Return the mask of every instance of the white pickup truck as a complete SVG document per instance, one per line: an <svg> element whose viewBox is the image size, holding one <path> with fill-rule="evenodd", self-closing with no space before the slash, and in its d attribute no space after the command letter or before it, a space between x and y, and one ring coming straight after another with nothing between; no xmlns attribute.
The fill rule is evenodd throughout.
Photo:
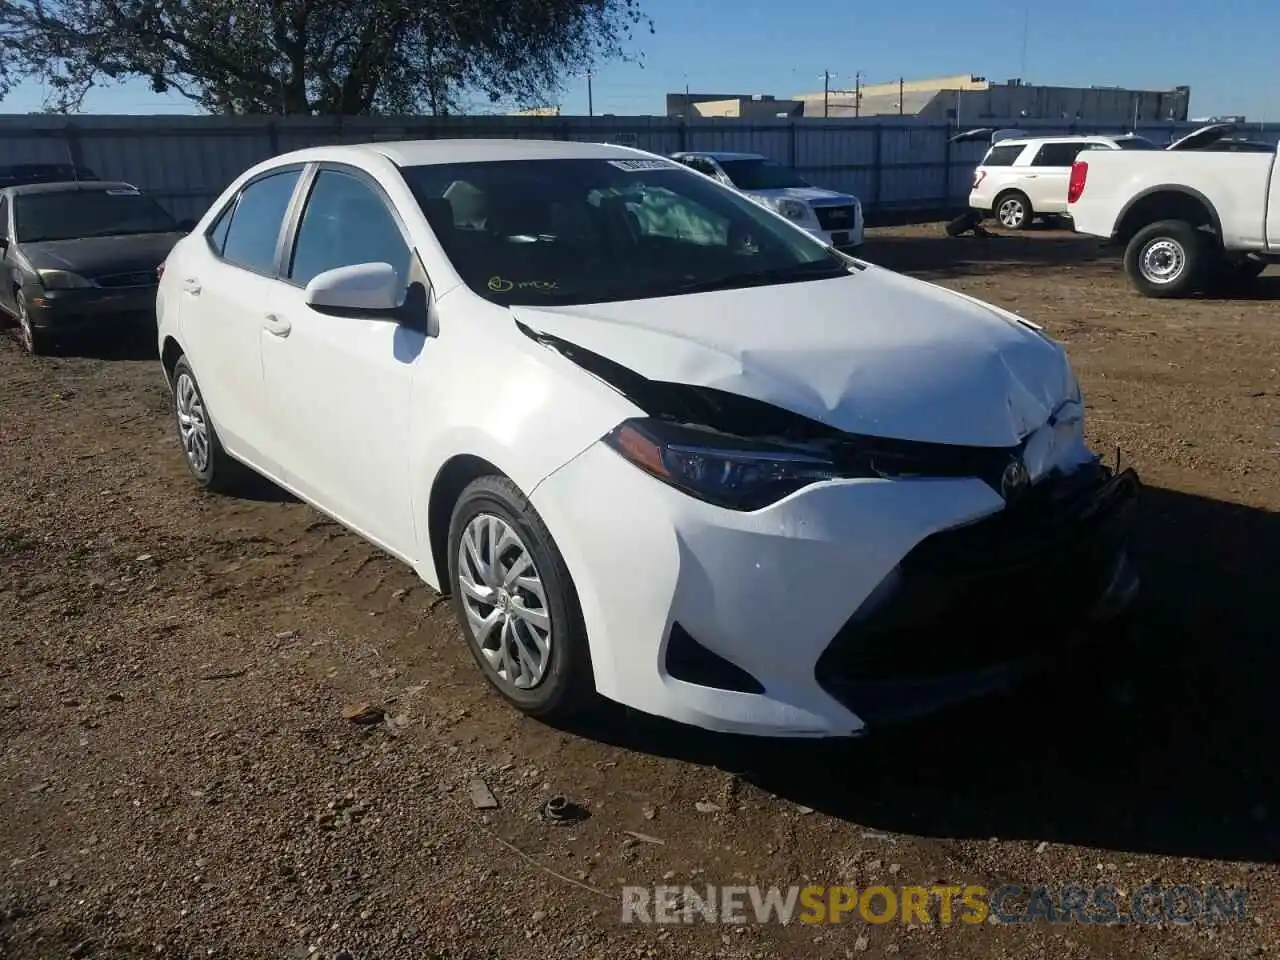
<svg viewBox="0 0 1280 960"><path fill-rule="evenodd" d="M1200 129L1162 151L1090 151L1080 154L1072 169L1068 187L1068 212L1076 232L1100 237L1125 249L1123 264L1133 286L1147 297L1182 297L1197 291L1222 289L1254 279L1271 263L1280 263L1280 156L1275 145L1228 138L1235 128L1228 123Z"/></svg>

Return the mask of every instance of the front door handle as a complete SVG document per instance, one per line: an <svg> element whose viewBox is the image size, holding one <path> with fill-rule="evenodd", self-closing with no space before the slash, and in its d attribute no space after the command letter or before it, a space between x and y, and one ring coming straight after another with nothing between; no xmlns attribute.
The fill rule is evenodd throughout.
<svg viewBox="0 0 1280 960"><path fill-rule="evenodd" d="M286 319L274 314L266 314L264 317L264 328L268 332L277 337L282 338L287 337L291 331L291 323Z"/></svg>
<svg viewBox="0 0 1280 960"><path fill-rule="evenodd" d="M201 285L197 277L186 277L181 284L184 291L192 295L199 295L202 289Z"/></svg>

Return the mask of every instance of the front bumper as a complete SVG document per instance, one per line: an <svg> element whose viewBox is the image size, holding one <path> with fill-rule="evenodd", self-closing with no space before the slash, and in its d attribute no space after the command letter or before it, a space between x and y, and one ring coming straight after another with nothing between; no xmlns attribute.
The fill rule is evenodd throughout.
<svg viewBox="0 0 1280 960"><path fill-rule="evenodd" d="M34 328L52 332L68 332L90 328L111 329L128 325L155 324L156 287L151 286L114 289L104 288L29 291L27 295L28 315Z"/></svg>
<svg viewBox="0 0 1280 960"><path fill-rule="evenodd" d="M847 480L813 485L761 511L743 513L716 508L688 497L641 472L603 444L596 444L536 487L531 498L559 545L581 600L599 694L642 711L717 731L780 736L845 736L984 692L1027 670L1039 656L1055 656L1067 639L1126 605L1135 586L1124 550L1138 483L1129 472L1116 479L1096 465L1076 471L1070 492L1059 474L1047 476L1017 514L981 479Z"/></svg>

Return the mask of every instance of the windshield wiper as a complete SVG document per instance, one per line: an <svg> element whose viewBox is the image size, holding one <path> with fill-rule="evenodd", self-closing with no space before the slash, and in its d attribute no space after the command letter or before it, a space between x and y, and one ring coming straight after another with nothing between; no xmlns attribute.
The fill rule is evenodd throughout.
<svg viewBox="0 0 1280 960"><path fill-rule="evenodd" d="M832 278L849 274L853 267L830 259L797 264L751 273L736 273L680 282L661 288L670 295L687 294L800 281Z"/></svg>

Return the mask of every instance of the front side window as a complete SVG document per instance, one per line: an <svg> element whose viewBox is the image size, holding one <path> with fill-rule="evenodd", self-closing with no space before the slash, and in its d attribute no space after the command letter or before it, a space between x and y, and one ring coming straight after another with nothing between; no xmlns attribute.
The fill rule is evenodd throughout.
<svg viewBox="0 0 1280 960"><path fill-rule="evenodd" d="M554 159L423 165L401 170L451 262L471 290L498 304L573 304L626 300L848 275L849 262L740 194L691 173L676 162L656 159Z"/></svg>
<svg viewBox="0 0 1280 960"><path fill-rule="evenodd" d="M175 220L150 197L132 188L117 188L86 190L62 190L21 194L14 198L16 240L28 243L84 238L170 232L178 230Z"/></svg>
<svg viewBox="0 0 1280 960"><path fill-rule="evenodd" d="M374 262L387 262L395 269L400 280L407 285L411 253L395 220L381 198L361 179L338 171L323 169L316 178L298 229L288 276L293 282L304 286L318 274L336 268Z"/></svg>
<svg viewBox="0 0 1280 960"><path fill-rule="evenodd" d="M228 262L262 274L274 274L278 241L281 227L301 171L294 169L268 175L254 181L242 190L233 210L220 255Z"/></svg>
<svg viewBox="0 0 1280 960"><path fill-rule="evenodd" d="M742 190L757 190L782 189L796 187L802 188L812 186L791 169L767 160L753 159L721 160L719 165L733 184Z"/></svg>

